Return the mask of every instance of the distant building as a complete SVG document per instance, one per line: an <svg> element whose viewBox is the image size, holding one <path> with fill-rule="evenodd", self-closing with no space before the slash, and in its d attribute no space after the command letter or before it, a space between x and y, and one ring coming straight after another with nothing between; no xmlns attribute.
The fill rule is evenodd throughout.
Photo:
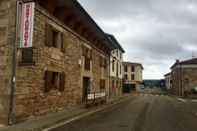
<svg viewBox="0 0 197 131"><path fill-rule="evenodd" d="M149 79L145 80L144 79L143 83L146 89L147 88L158 88L165 89L165 80L163 79L155 80L157 79L153 79L147 80Z"/></svg>
<svg viewBox="0 0 197 131"><path fill-rule="evenodd" d="M197 85L197 58L193 58L188 60L182 61L177 60L173 66L171 67L172 73L171 72L172 86L172 90L175 95L180 96L185 96L191 93L191 92Z"/></svg>
<svg viewBox="0 0 197 131"><path fill-rule="evenodd" d="M125 53L124 49L121 46L114 36L110 34L107 34L108 37L111 42L115 47L114 50L111 51L110 62L110 85L109 96L112 97L118 96L122 95L122 87L123 83L122 85L123 77L123 53Z"/></svg>
<svg viewBox="0 0 197 131"><path fill-rule="evenodd" d="M142 65L143 64L138 63L126 62L123 63L124 67L124 81L123 88L124 92L129 92L133 90L133 91L137 91L136 90L143 82L143 69L144 69Z"/></svg>
<svg viewBox="0 0 197 131"><path fill-rule="evenodd" d="M171 79L171 71L169 74L168 72L165 76L164 74L165 80L165 84L168 91L169 89L170 91L172 82Z"/></svg>

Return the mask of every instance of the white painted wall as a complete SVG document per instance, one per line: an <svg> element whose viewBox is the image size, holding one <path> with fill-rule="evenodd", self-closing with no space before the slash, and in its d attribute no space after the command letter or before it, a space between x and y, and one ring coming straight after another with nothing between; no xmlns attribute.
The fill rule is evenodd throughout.
<svg viewBox="0 0 197 131"><path fill-rule="evenodd" d="M123 62L123 52L121 50L117 49L115 51L114 49L111 53L110 60L110 76L113 77L117 77L117 73L118 74L118 78L122 79L123 77L123 72L124 74L123 69L124 71ZM112 68L113 66L113 62L114 64L114 72Z"/></svg>

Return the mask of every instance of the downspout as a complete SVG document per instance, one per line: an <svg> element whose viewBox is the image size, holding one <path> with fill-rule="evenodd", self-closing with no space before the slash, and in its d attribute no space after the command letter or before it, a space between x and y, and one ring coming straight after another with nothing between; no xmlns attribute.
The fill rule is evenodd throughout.
<svg viewBox="0 0 197 131"><path fill-rule="evenodd" d="M108 72L109 70L109 87L108 96L109 98L108 99L112 98L111 97L111 51L110 49L109 60L109 67Z"/></svg>
<svg viewBox="0 0 197 131"><path fill-rule="evenodd" d="M11 81L10 96L9 108L8 119L8 125L11 125L15 123L15 112L14 107L15 101L14 103L15 96L14 98L15 93L16 79L16 56L17 52L18 36L18 31L19 17L18 19L19 15L19 6L21 3L21 1L17 0L16 3L16 18L15 25L16 23L15 28L15 40L13 44L12 55L12 68Z"/></svg>

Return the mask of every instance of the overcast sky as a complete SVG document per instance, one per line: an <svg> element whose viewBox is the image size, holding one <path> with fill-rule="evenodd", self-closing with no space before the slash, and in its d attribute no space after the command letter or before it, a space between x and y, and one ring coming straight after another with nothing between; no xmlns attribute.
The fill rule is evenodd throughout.
<svg viewBox="0 0 197 131"><path fill-rule="evenodd" d="M174 63L177 58L182 60L192 58L192 51L196 57L197 55L197 0L78 0L97 23L105 32L109 33L114 34L117 39L126 51L124 57L125 61L140 62L144 65L144 79L158 79L163 78L164 74L170 72L169 67Z"/></svg>

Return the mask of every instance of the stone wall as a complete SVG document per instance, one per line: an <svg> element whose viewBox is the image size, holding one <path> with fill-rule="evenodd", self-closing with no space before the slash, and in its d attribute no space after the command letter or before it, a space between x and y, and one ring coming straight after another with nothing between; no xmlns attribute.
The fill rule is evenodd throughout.
<svg viewBox="0 0 197 131"><path fill-rule="evenodd" d="M82 59L82 44L89 44L88 42L76 34L66 27L60 22L43 10L38 5L36 8L35 17L33 46L34 50L34 57L35 65L29 66L20 66L18 63L17 69L16 102L16 117L17 121L26 120L28 117L44 115L50 112L56 112L68 107L77 105L82 104L82 69L83 65L79 64ZM64 92L60 92L57 90L52 90L48 93L44 93L44 75L46 70L57 72L65 72L66 76L65 88ZM46 24L48 23L60 31L64 34L64 38L65 54L58 49L51 47L50 48L45 46L46 36ZM109 84L108 78L109 74L108 68L102 73L99 62L99 56L104 54L93 47L92 75L94 86L95 91L100 91L100 78L105 77L107 86L106 90L108 90ZM18 50L18 62L20 62L21 56L21 50ZM110 57L106 55L105 57Z"/></svg>
<svg viewBox="0 0 197 131"><path fill-rule="evenodd" d="M180 93L179 94L180 80L180 69L176 68L175 67L172 71L172 91L174 95L179 95Z"/></svg>
<svg viewBox="0 0 197 131"><path fill-rule="evenodd" d="M192 88L196 86L197 86L197 69L195 68L174 68L172 71L172 78L171 76L172 82L172 90L173 94L180 96L182 96L186 95L185 92L191 91Z"/></svg>
<svg viewBox="0 0 197 131"><path fill-rule="evenodd" d="M184 69L183 72L183 78L182 79L184 91L191 91L192 88L197 87L197 68L191 68L187 69Z"/></svg>
<svg viewBox="0 0 197 131"><path fill-rule="evenodd" d="M1 0L0 3L0 124L5 124L5 126L8 122L9 104L10 95L9 97L9 93L10 91L11 73L12 49L13 45L15 42L15 26L16 6L16 1L14 0Z"/></svg>

